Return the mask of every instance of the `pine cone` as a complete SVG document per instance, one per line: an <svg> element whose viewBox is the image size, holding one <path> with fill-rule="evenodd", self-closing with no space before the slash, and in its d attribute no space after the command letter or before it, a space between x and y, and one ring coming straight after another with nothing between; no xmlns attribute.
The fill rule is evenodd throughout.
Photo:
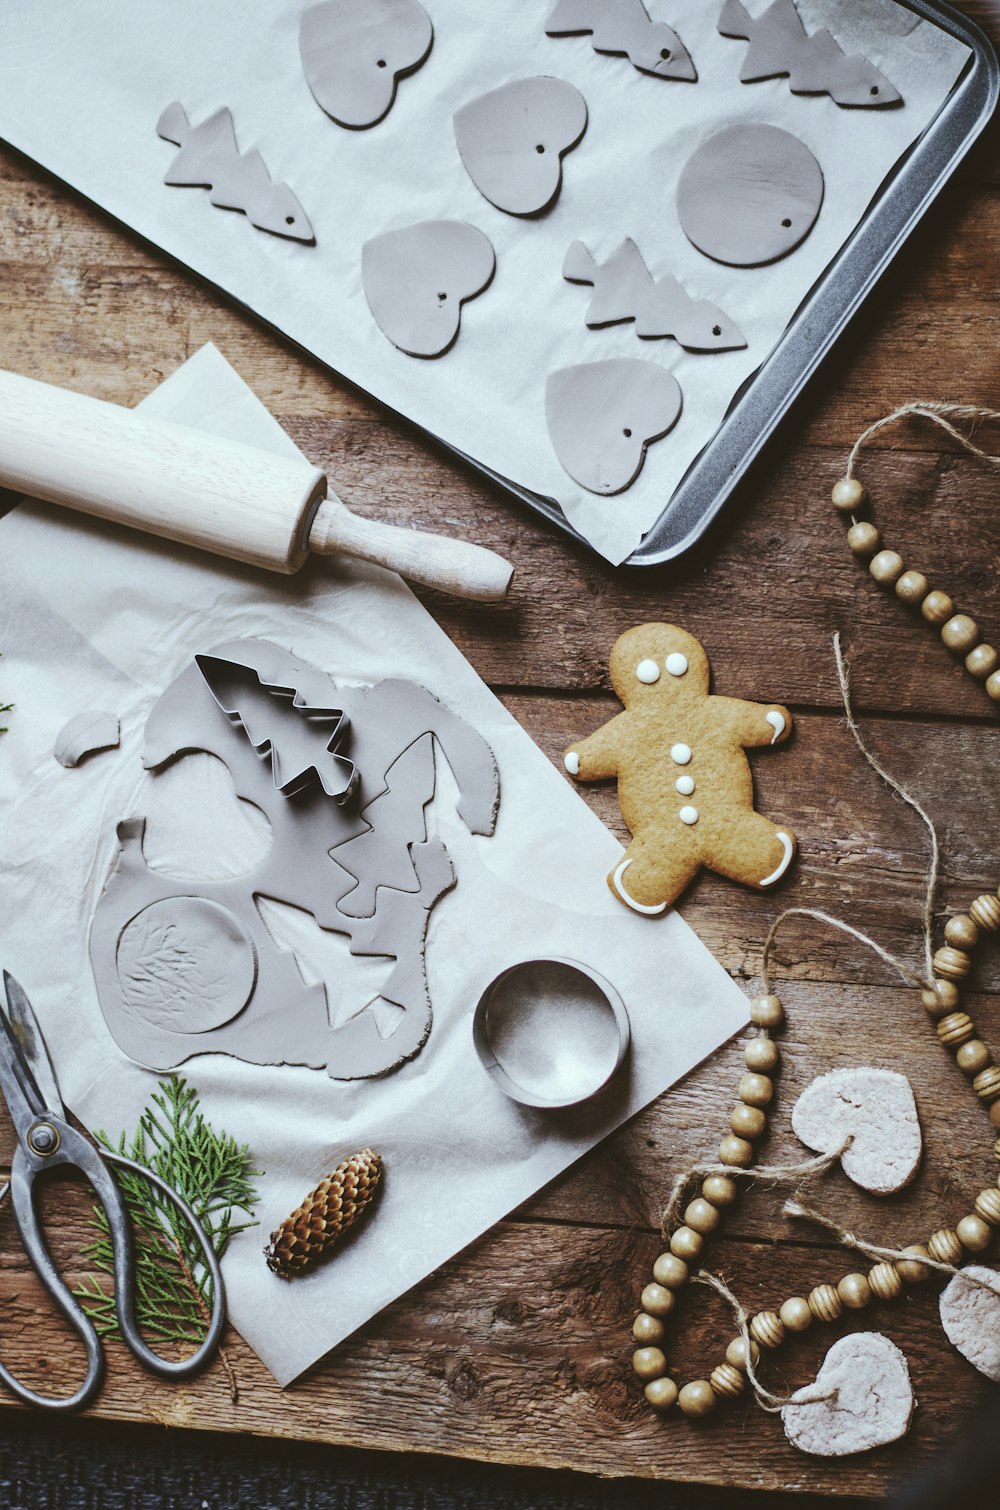
<svg viewBox="0 0 1000 1510"><path fill-rule="evenodd" d="M366 1148L343 1162L305 1197L302 1203L271 1235L269 1245L263 1249L269 1269L283 1278L289 1278L313 1266L363 1213L375 1195L381 1179L382 1165L380 1155Z"/></svg>

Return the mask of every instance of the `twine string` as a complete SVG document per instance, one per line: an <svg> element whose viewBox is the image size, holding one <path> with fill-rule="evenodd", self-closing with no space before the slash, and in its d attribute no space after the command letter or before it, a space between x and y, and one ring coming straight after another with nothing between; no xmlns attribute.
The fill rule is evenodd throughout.
<svg viewBox="0 0 1000 1510"><path fill-rule="evenodd" d="M793 1398L790 1394L779 1395L769 1390L762 1380L753 1361L753 1354L756 1346L749 1329L749 1316L742 1304L724 1280L710 1271L702 1269L692 1276L692 1282L700 1283L716 1291L730 1306L739 1336L743 1343L746 1374L759 1406L768 1413L778 1414ZM822 1394L811 1394L796 1404L820 1404L836 1398L839 1391L835 1388Z"/></svg>
<svg viewBox="0 0 1000 1510"><path fill-rule="evenodd" d="M912 416L923 418L937 425L966 450L991 466L1000 468L1000 456L987 452L975 444L971 438L953 425L948 418L1000 422L1000 413L983 407L940 401L913 401L902 405L867 428L856 440L848 458L846 477L852 477L859 452L871 437L885 427L901 419Z"/></svg>
<svg viewBox="0 0 1000 1510"><path fill-rule="evenodd" d="M717 1163L698 1164L682 1171L675 1179L661 1225L661 1235L667 1240L680 1215L687 1191L694 1182L713 1176L721 1176L762 1182L766 1184L775 1185L796 1180L803 1181L824 1172L838 1162L853 1140L849 1137L839 1148L800 1162L766 1165L743 1168Z"/></svg>

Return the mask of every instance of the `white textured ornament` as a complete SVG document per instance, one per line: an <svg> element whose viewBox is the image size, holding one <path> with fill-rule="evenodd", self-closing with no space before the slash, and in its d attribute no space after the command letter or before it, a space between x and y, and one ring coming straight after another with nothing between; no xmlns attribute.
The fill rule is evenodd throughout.
<svg viewBox="0 0 1000 1510"><path fill-rule="evenodd" d="M872 1449L897 1440L907 1432L915 1404L906 1358L891 1340L879 1333L859 1333L840 1338L827 1353L814 1382L795 1392L780 1412L788 1441L801 1450L816 1456L844 1456Z"/></svg>
<svg viewBox="0 0 1000 1510"><path fill-rule="evenodd" d="M906 1186L918 1171L922 1150L922 1136L912 1089L906 1077L894 1071L862 1066L837 1069L818 1077L801 1094L791 1112L792 1127L799 1139L808 1147L820 1153L832 1153L851 1140L841 1158L842 1169L854 1183L874 1194L889 1194Z"/></svg>
<svg viewBox="0 0 1000 1510"><path fill-rule="evenodd" d="M939 1304L942 1325L948 1339L961 1355L989 1379L1000 1383L1000 1272L981 1265L968 1265L960 1274L953 1277L941 1295ZM963 1275L969 1275L983 1283L971 1284ZM983 1284L990 1284L991 1290L983 1288Z"/></svg>

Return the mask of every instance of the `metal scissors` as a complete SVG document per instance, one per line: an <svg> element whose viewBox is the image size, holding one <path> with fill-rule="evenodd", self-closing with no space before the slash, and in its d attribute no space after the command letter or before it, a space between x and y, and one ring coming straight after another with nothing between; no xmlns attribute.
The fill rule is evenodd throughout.
<svg viewBox="0 0 1000 1510"><path fill-rule="evenodd" d="M162 1378L186 1379L207 1363L217 1347L225 1320L224 1288L217 1256L197 1216L175 1190L151 1170L115 1152L98 1149L69 1124L41 1030L24 990L7 972L3 971L4 1002L0 1004L0 1084L18 1139L11 1164L10 1182L0 1189L0 1201L10 1190L13 1217L26 1253L47 1291L81 1338L86 1349L87 1371L83 1384L70 1396L45 1397L24 1386L0 1361L0 1379L25 1403L62 1411L83 1407L96 1395L104 1374L104 1353L94 1326L57 1271L42 1234L35 1194L36 1178L60 1166L78 1170L90 1182L107 1216L114 1252L114 1291L119 1330L134 1355L149 1370ZM196 1352L181 1361L166 1360L147 1347L135 1320L135 1261L130 1223L121 1192L107 1164L133 1171L151 1184L183 1214L199 1244L212 1282L212 1313L207 1335Z"/></svg>

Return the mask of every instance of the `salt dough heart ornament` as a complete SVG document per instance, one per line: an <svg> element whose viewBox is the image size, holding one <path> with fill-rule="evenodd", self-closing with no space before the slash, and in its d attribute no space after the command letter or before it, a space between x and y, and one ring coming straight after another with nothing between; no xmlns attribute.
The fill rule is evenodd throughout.
<svg viewBox="0 0 1000 1510"><path fill-rule="evenodd" d="M677 210L683 230L693 245L713 260L732 266L755 266L773 262L791 253L811 231L824 200L823 172L811 151L794 134L767 124L745 124L724 129L701 144L690 156L680 176L677 193Z"/></svg>
<svg viewBox="0 0 1000 1510"><path fill-rule="evenodd" d="M814 1383L795 1392L780 1412L788 1441L801 1450L816 1456L844 1456L872 1449L895 1441L907 1432L915 1404L906 1358L890 1339L879 1333L857 1333L840 1339L828 1351Z"/></svg>
<svg viewBox="0 0 1000 1510"><path fill-rule="evenodd" d="M832 1153L851 1140L841 1159L842 1169L853 1182L874 1194L886 1195L905 1187L915 1176L922 1154L922 1138L915 1100L908 1079L897 1072L869 1067L851 1067L834 1070L815 1079L799 1097L791 1113L792 1128L803 1143L820 1153Z"/></svg>
<svg viewBox="0 0 1000 1510"><path fill-rule="evenodd" d="M948 1339L961 1355L989 1379L1000 1383L1000 1272L981 1265L970 1265L953 1277L941 1295L939 1305L942 1325ZM968 1275L982 1283L973 1285L963 1275Z"/></svg>
<svg viewBox="0 0 1000 1510"><path fill-rule="evenodd" d="M454 115L455 136L462 161L477 188L493 205L509 214L527 216L542 212L557 198L562 183L562 156L578 144L587 126L586 100L574 86L557 78L541 76L508 83L464 105Z"/></svg>
<svg viewBox="0 0 1000 1510"><path fill-rule="evenodd" d="M448 350L459 334L462 304L480 294L491 281L495 268L495 253L486 235L464 222L443 220L423 222L382 234L366 242L362 250L362 280L369 307L382 332L401 350L416 357L435 357Z"/></svg>
<svg viewBox="0 0 1000 1510"><path fill-rule="evenodd" d="M431 20L417 0L366 0L362 6L355 0L325 0L302 13L299 38L300 55L307 82L319 106L340 125L359 130L375 125L386 116L394 101L399 78L419 68L430 52L434 34Z"/></svg>
<svg viewBox="0 0 1000 1510"><path fill-rule="evenodd" d="M613 359L563 368L551 373L546 383L545 408L550 438L561 465L574 480L589 491L604 495L613 495L629 487L643 467L647 445L664 436L679 419L683 395L675 377L659 365L638 359Z"/></svg>

